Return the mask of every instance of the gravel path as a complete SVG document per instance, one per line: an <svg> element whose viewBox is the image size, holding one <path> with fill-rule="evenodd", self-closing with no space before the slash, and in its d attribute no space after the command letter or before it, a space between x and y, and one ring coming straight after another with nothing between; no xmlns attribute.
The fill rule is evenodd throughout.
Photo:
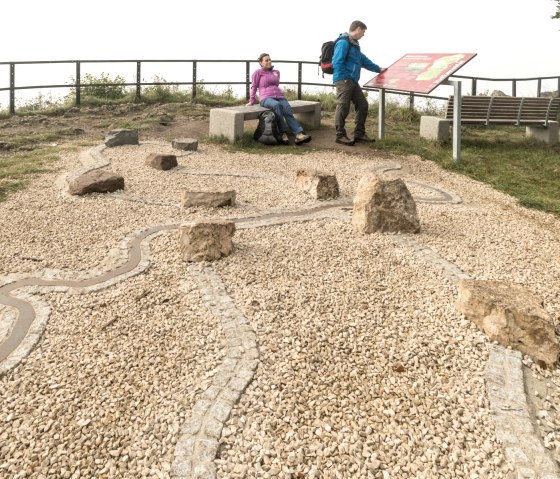
<svg viewBox="0 0 560 479"><path fill-rule="evenodd" d="M234 254L212 265L234 306L255 333L258 349L258 366L250 371L252 379L227 416L220 435L214 474L219 478L401 478L432 477L507 478L515 464L498 441L485 384L487 362L492 346L478 330L455 311L456 282L453 267L472 278L519 281L540 295L554 319L560 317L560 221L552 216L524 209L505 195L415 157L381 158L371 153L352 155L330 151L262 156L227 152L217 146L201 145L196 153L180 156L178 169L166 172L149 169L142 164L149 152L172 153L169 145L150 143L96 151L93 159L110 161L110 168L126 177L125 193L71 198L60 189L62 176L85 166L86 157L77 153L63 155L56 172L39 176L28 189L11 196L0 208L0 286L27 277L70 280L114 268L120 241L150 225L171 225L199 217L257 217L265 213L323 206L290 186L298 167L335 171L341 187L341 207L350 202L361 174L372 169L385 169L388 176L403 176L417 201L423 232L411 238L388 235L355 236L344 207L302 221L241 223L234 239ZM50 312L43 335L26 359L0 377L0 478L98 478L177 477L178 444L185 440L186 428L231 350L224 325L208 308L198 283L178 256L175 231L164 231L150 239L150 266L146 270L101 289L86 292L53 290L40 295ZM537 405L543 443L556 455L560 449L555 386L560 386L559 370L543 371L525 357L524 362L536 383L549 383ZM178 208L182 188L233 187L239 200L238 207L212 210ZM9 335L16 321L12 308L0 306L0 345ZM423 248L450 265L447 269L417 253Z"/></svg>

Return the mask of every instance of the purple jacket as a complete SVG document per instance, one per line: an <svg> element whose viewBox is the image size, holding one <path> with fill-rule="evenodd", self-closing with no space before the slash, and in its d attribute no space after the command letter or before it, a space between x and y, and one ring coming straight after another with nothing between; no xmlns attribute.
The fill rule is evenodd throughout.
<svg viewBox="0 0 560 479"><path fill-rule="evenodd" d="M284 98L284 95L279 87L280 77L280 72L274 69L270 70L271 69L260 68L254 72L251 78L251 89L249 102L252 106L255 102L256 91L259 90L259 102L267 98Z"/></svg>

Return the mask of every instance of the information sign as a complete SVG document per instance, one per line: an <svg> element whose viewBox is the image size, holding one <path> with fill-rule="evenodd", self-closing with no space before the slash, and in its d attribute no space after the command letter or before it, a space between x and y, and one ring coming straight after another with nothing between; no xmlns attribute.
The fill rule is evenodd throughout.
<svg viewBox="0 0 560 479"><path fill-rule="evenodd" d="M381 73L366 83L364 87L378 88L427 94L432 91L466 63L477 55L474 53L410 53L405 55Z"/></svg>

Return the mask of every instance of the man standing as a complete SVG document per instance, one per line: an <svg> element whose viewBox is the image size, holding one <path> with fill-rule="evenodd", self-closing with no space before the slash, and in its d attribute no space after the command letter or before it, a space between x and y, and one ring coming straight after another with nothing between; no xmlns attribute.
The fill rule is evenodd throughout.
<svg viewBox="0 0 560 479"><path fill-rule="evenodd" d="M341 34L336 41L333 56L333 82L336 88L337 102L335 114L336 142L349 146L353 146L356 141L374 141L366 134L365 124L368 113L368 103L359 84L361 67L373 72L379 73L385 70L374 63L362 53L358 42L364 35L367 28L362 21L352 21L348 33ZM347 135L345 127L345 122L349 112L351 102L356 110L354 136L351 140Z"/></svg>

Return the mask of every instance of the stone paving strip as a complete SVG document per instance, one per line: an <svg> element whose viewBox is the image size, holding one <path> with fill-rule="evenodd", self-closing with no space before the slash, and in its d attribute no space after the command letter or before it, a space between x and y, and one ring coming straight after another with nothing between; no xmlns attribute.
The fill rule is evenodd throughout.
<svg viewBox="0 0 560 479"><path fill-rule="evenodd" d="M516 479L560 479L560 471L551 454L543 445L534 428L524 384L522 354L495 344L489 344L490 352L486 368L486 388L495 425L497 438L503 444L506 456L516 472ZM470 279L467 274L428 247L421 245L410 235L393 235L395 242L410 248L420 257L433 266L441 269L449 280L455 283L462 279Z"/></svg>
<svg viewBox="0 0 560 479"><path fill-rule="evenodd" d="M233 408L252 379L258 366L259 358L256 334L243 314L238 310L217 273L209 265L195 264L188 267L188 272L198 287L203 303L220 322L227 347L224 360L212 374L210 386L200 394L189 417L182 426L174 454L170 477L184 479L212 479L216 477L215 459L222 430ZM39 295L52 291L81 294L108 288L146 270L150 264L150 242L162 233L178 228L178 223L148 227L127 236L97 270L73 273L48 270L32 275L14 274L0 279L0 377L21 362L39 341L48 321L50 307ZM518 478L559 479L558 468L534 431L524 389L521 354L491 344L486 371L486 387L499 441L503 443L506 456L513 466ZM310 221L327 218L348 221L351 202L345 198L324 205L289 211L279 209L263 215L235 219L239 229L259 228L278 225L292 221ZM452 283L470 277L430 247L419 244L411 235L392 235L393 242L409 249L433 267L439 268ZM461 200L455 193L407 179L412 191L427 191L429 196L414 195L417 202L458 204ZM64 194L66 182L75 175L110 164L103 154L105 147L101 145L79 156L84 168L63 176L58 185ZM374 171L388 171L400 168L397 164L378 166ZM223 172L199 171L199 175L228 175ZM230 176L244 176L240 171ZM196 174L189 170L177 173ZM130 197L132 201L143 199Z"/></svg>

